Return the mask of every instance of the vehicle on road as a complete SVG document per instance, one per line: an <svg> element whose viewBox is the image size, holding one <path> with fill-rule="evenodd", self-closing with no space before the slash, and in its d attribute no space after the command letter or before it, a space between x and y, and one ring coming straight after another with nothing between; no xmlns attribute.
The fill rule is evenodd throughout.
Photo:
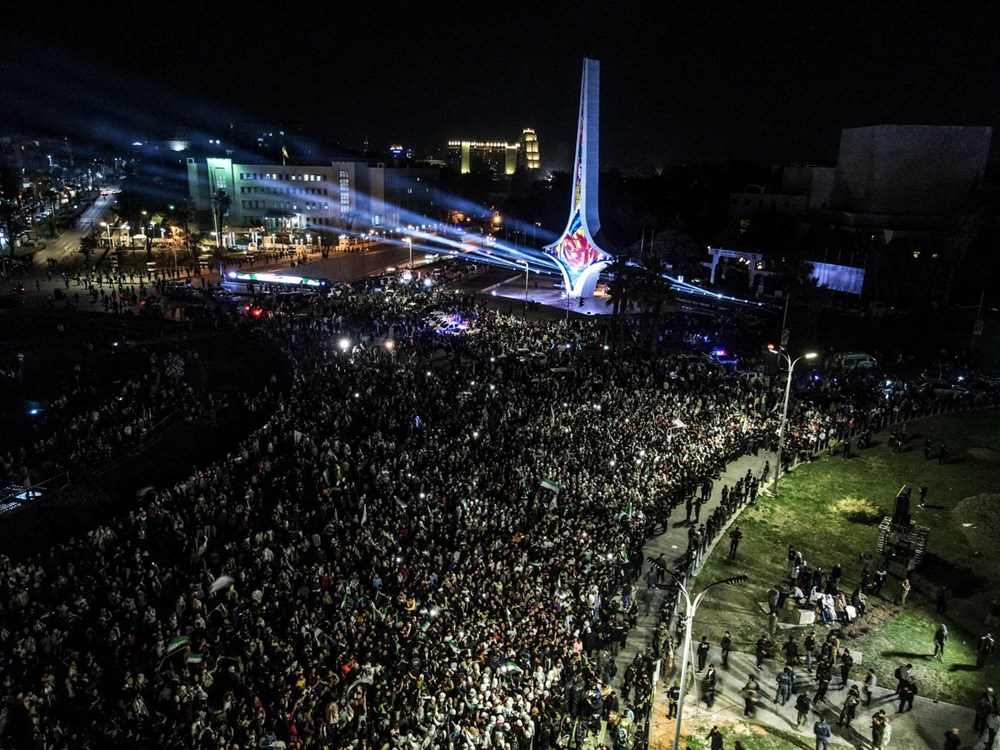
<svg viewBox="0 0 1000 750"><path fill-rule="evenodd" d="M926 396L929 395L948 398L962 398L967 396L971 393L968 388L948 381L942 378L924 378L916 383L915 388L918 393Z"/></svg>
<svg viewBox="0 0 1000 750"><path fill-rule="evenodd" d="M878 363L875 357L865 352L842 352L833 354L827 361L826 365L832 369L848 371L858 369L871 370L877 367Z"/></svg>

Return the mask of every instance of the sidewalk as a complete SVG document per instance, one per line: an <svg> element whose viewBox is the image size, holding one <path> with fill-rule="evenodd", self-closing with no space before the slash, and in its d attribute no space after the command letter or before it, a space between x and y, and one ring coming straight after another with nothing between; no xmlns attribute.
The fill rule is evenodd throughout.
<svg viewBox="0 0 1000 750"><path fill-rule="evenodd" d="M797 729L793 697L784 707L774 702L777 674L784 665L770 658L759 671L753 654L731 652L728 669L722 668L718 644L714 642L707 661L716 664L718 679L716 699L710 710L701 698L701 680L704 673L695 673L696 663L688 663L688 689L684 705L684 733L704 738L716 723L726 736L727 748L737 737L760 733L767 728L802 734L798 746L811 748L814 741L812 726L822 712L835 732L830 744L870 747L870 719L874 712L884 708L893 728L889 747L893 750L925 750L942 746L944 732L955 725L960 728L964 748L974 748L979 740L972 731L974 713L972 709L917 696L912 711L897 713L899 705L892 692L895 682L891 675L878 675L883 686L874 688L871 707L860 705L852 727L837 727L837 721L846 693L836 670L825 700L813 709L807 722ZM666 718L668 707L665 691L680 678L682 642L676 648L673 673L656 684L650 720L649 750L666 750L672 747L676 723ZM614 687L619 693L624 672L636 653L651 645L665 591L652 588L653 601L646 616L642 605L637 623L616 659L618 671ZM687 545L688 526L684 521L685 509L681 506L674 510L668 530L647 541L644 552L647 559L636 587L643 588L649 558L662 553L672 562L682 555ZM766 459L775 465L775 454L761 452L759 456L745 455L728 465L714 485L710 501L703 506L700 518L703 522L720 503L722 486L732 485L749 470L758 477ZM760 685L761 700L752 719L743 717L744 703L740 691L751 673ZM812 697L817 689L812 675L802 669L797 672L795 694L804 690ZM715 546L728 537L728 528L740 519L737 513L717 535L706 556L713 554ZM684 601L680 598L678 616L684 616ZM757 502L768 502L768 496L763 493Z"/></svg>

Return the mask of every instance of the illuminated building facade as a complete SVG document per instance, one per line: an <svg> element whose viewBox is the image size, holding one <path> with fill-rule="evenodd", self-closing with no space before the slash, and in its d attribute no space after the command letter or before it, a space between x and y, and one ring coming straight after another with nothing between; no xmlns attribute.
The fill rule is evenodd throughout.
<svg viewBox="0 0 1000 750"><path fill-rule="evenodd" d="M450 168L462 174L488 174L496 178L513 175L517 167L520 144L514 143L453 140L448 142L447 151L447 163Z"/></svg>
<svg viewBox="0 0 1000 750"><path fill-rule="evenodd" d="M553 256L562 273L568 297L592 297L599 275L612 259L611 255L600 247L595 238L600 236L600 223L598 215L599 125L599 61L586 59L584 63L573 175L574 181L568 223L561 238L543 249Z"/></svg>
<svg viewBox="0 0 1000 750"><path fill-rule="evenodd" d="M319 235L345 228L360 231L383 226L393 227L412 222L414 216L437 217L436 197L440 174L437 168L392 167L360 160L336 161L313 165L251 164L234 162L231 158L187 159L189 194L199 222L210 223L212 198L222 189L232 199L225 223L232 228L263 226L268 232L311 231Z"/></svg>
<svg viewBox="0 0 1000 750"><path fill-rule="evenodd" d="M534 129L526 128L522 132L519 155L521 162L521 166L529 170L536 170L540 169L540 154L538 138Z"/></svg>

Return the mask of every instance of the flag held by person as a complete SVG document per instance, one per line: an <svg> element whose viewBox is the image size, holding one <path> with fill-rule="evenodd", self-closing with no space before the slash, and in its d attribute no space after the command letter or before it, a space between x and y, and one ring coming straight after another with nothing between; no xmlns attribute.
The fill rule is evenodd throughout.
<svg viewBox="0 0 1000 750"><path fill-rule="evenodd" d="M544 489L557 493L561 490L561 486L553 480L549 478L545 478L541 481L540 486Z"/></svg>
<svg viewBox="0 0 1000 750"><path fill-rule="evenodd" d="M212 594L230 587L236 582L233 577L226 575L222 575L215 579L209 588L209 593Z"/></svg>

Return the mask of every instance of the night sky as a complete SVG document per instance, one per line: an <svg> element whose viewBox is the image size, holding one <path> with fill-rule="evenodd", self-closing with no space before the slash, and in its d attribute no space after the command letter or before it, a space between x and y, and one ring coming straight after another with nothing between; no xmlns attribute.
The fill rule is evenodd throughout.
<svg viewBox="0 0 1000 750"><path fill-rule="evenodd" d="M997 126L1000 121L1000 3L654 3L610 2L460 3L344 2L325 4L270 4L264 15L233 5L90 6L82 9L6 12L0 38L0 132L56 133L123 144L135 139L168 137L177 127L217 136L230 121L297 122L319 143L357 148L367 138L376 151L398 141L420 152L441 148L448 138L512 140L528 125L538 130L544 164L571 151L583 57L601 61L602 167L659 167L682 162L745 159L761 164L834 161L841 128L887 123Z"/></svg>

